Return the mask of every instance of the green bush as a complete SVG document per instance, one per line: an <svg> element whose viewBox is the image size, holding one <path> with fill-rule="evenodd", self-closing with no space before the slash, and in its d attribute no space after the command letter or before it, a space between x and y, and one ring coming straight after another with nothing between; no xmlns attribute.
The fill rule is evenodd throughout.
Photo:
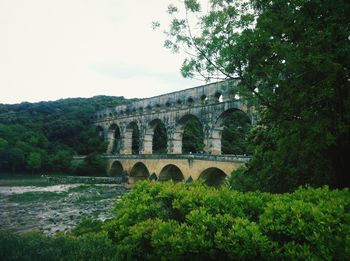
<svg viewBox="0 0 350 261"><path fill-rule="evenodd" d="M350 255L350 199L348 190L338 191L331 191L326 187L317 189L303 188L298 190L292 194L277 196L267 205L264 212L260 217L260 228L277 246L282 259L298 260L312 259L316 260L329 259L346 260Z"/></svg>
<svg viewBox="0 0 350 261"><path fill-rule="evenodd" d="M76 236L81 236L90 233L97 233L102 231L102 226L103 222L102 221L90 218L85 218L72 230L72 234Z"/></svg>
<svg viewBox="0 0 350 261"><path fill-rule="evenodd" d="M108 239L104 233L88 233L78 237L66 234L60 234L50 237L38 232L32 232L22 235L18 235L6 232L0 232L0 260L13 261L43 261L82 260L86 261L105 260L115 260L116 254L116 249Z"/></svg>
<svg viewBox="0 0 350 261"><path fill-rule="evenodd" d="M218 189L211 188L199 183L190 184L156 183L139 182L131 193L125 196L123 200L115 204L115 218L105 225L108 236L116 245L119 258L127 260L274 260L303 260L307 259L316 260L346 260L349 255L350 243L350 194L348 190L332 191L326 187L318 189L302 188L291 194L274 195L256 192L246 193L230 190L226 187Z"/></svg>
<svg viewBox="0 0 350 261"><path fill-rule="evenodd" d="M106 170L106 163L103 159L99 153L93 152L85 157L83 162L73 167L75 174L79 176L105 176L107 175Z"/></svg>
<svg viewBox="0 0 350 261"><path fill-rule="evenodd" d="M37 233L32 233L21 236L0 232L0 260L348 260L350 253L350 193L348 189L341 190L331 190L327 187L315 189L311 188L301 188L290 194L275 195L257 192L244 193L230 190L227 186L216 189L197 182L191 184L177 183L151 183L145 181L137 183L133 190L115 203L114 217L104 223L94 220L86 219L70 233L57 235L50 237Z"/></svg>

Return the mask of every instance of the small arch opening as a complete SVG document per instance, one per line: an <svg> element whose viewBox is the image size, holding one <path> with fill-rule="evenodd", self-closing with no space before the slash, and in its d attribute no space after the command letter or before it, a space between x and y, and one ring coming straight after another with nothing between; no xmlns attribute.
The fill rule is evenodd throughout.
<svg viewBox="0 0 350 261"><path fill-rule="evenodd" d="M148 179L151 181L157 181L158 179L157 175L154 173L152 173L149 177Z"/></svg>
<svg viewBox="0 0 350 261"><path fill-rule="evenodd" d="M190 96L187 100L188 105L193 105L194 103L194 99L191 97Z"/></svg>
<svg viewBox="0 0 350 261"><path fill-rule="evenodd" d="M223 97L222 93L218 92L215 93L215 98L217 102L223 102Z"/></svg>
<svg viewBox="0 0 350 261"><path fill-rule="evenodd" d="M124 171L123 167L120 161L114 161L111 167L109 174L111 176L117 177L121 177L123 175L123 171Z"/></svg>
<svg viewBox="0 0 350 261"><path fill-rule="evenodd" d="M171 180L175 182L180 182L184 181L184 177L182 172L176 165L170 164L169 164L162 169L159 176L159 181L166 181Z"/></svg>
<svg viewBox="0 0 350 261"><path fill-rule="evenodd" d="M96 132L98 136L98 137L103 138L104 134L104 132L103 127L99 126L96 127Z"/></svg>
<svg viewBox="0 0 350 261"><path fill-rule="evenodd" d="M200 174L199 179L201 179L209 186L219 186L223 184L227 176L223 171L217 168L213 167L205 170Z"/></svg>
<svg viewBox="0 0 350 261"><path fill-rule="evenodd" d="M133 167L130 172L130 177L132 177L135 184L137 181L144 180L148 179L149 175L150 175L148 170L144 163L140 162L137 162Z"/></svg>
<svg viewBox="0 0 350 261"><path fill-rule="evenodd" d="M203 95L200 97L201 103L205 103L203 104L207 103L208 99L209 98L205 95Z"/></svg>

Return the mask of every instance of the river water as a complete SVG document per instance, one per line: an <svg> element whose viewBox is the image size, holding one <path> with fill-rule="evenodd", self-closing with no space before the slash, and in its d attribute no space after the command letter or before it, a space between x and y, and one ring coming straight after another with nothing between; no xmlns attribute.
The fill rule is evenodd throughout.
<svg viewBox="0 0 350 261"><path fill-rule="evenodd" d="M32 176L33 178L27 176L23 179L16 177L15 179L0 177L0 230L11 230L17 232L24 232L34 230L39 230L47 234L52 234L61 231L68 231L75 227L84 218L95 218L104 220L112 217L112 213L113 203L129 191L123 185L117 184L85 184L81 183L69 184L50 184L45 177Z"/></svg>

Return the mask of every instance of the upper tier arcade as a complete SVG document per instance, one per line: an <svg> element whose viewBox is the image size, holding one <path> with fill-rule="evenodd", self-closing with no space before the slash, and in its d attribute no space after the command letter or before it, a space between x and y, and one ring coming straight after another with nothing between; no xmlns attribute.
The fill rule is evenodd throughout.
<svg viewBox="0 0 350 261"><path fill-rule="evenodd" d="M151 154L154 131L157 125L161 123L165 126L168 138L167 151L168 154L182 154L182 139L184 128L189 120L196 118L201 122L204 135L204 153L216 155L221 154L221 133L223 129L223 121L226 115L235 110L241 110L247 114L253 127L256 123L256 115L254 107L249 107L247 101L235 95L235 91L238 81L226 81L210 84L148 98L96 112L92 117L92 122L99 130L101 135L103 134L109 145L107 153L114 151L115 146L119 146L118 153L123 154L132 154L132 134L136 127L139 131L140 139L139 149L141 154Z"/></svg>

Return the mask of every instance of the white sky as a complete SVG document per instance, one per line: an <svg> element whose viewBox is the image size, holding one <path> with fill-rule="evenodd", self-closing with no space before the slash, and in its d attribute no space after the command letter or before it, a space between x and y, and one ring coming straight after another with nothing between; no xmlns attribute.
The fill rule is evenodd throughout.
<svg viewBox="0 0 350 261"><path fill-rule="evenodd" d="M24 101L36 102L71 97L90 97L96 95L109 95L142 98L196 86L204 83L198 81L183 79L180 73L180 67L183 60L181 55L172 53L163 47L164 37L162 31L152 31L151 22L157 20L169 20L166 11L169 0L0 0L0 103L16 103Z"/></svg>

